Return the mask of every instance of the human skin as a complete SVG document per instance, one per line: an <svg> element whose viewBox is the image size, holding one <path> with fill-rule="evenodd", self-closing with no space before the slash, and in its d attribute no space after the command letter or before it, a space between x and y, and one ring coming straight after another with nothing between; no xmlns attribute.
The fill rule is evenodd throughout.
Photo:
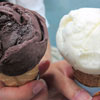
<svg viewBox="0 0 100 100"><path fill-rule="evenodd" d="M19 87L7 87L3 84L5 83L0 82L0 100L48 100L48 91L47 86L44 80L42 79L38 80L35 80L24 85ZM48 69L49 65L49 61L44 61L46 62L42 62L39 66L40 67L39 69L43 68L44 64L45 66L43 70L40 70L41 75Z"/></svg>
<svg viewBox="0 0 100 100"><path fill-rule="evenodd" d="M28 83L22 86L18 87L7 87L3 84L5 83L0 82L0 100L48 100L48 91L47 86L44 80L42 79L38 80L36 80ZM49 62L50 56L50 52L49 54L50 50L50 45L48 45L47 50L45 54L45 56L41 61L39 65L40 74L42 75L48 68L50 64L50 60ZM47 55L49 59L45 59L47 58Z"/></svg>
<svg viewBox="0 0 100 100"><path fill-rule="evenodd" d="M84 90L75 84L73 80L73 71L70 64L67 64L69 63L65 61L61 61L54 63L53 63L50 64L51 55L50 57L50 43L48 43L47 52L46 52L44 57L41 61L39 66L40 74L41 78L45 78L43 79L46 80L47 84L42 80L37 80L26 84L20 87L5 87L3 83L1 81L0 86L0 100L100 100L100 96L94 97L93 98ZM51 95L54 91L52 90L55 88L57 93L52 96ZM48 96L48 90L49 88L49 96L50 94L49 99ZM48 84L48 89L47 90L47 86ZM58 95L59 97L58 99ZM38 90L40 91L37 91Z"/></svg>
<svg viewBox="0 0 100 100"><path fill-rule="evenodd" d="M43 76L43 77L46 81L49 87L49 95L54 94L56 95L52 95L52 97L48 99L51 100L68 100L66 99L71 100L100 100L100 96L92 97L91 98L90 94L83 89L77 85L75 83L73 79L74 79L73 76L73 71L71 66L67 61L63 60L64 61L59 61L51 64L49 68ZM57 93L53 93L54 87L56 90L55 92ZM50 89L53 88L53 90Z"/></svg>
<svg viewBox="0 0 100 100"><path fill-rule="evenodd" d="M46 38L45 47L44 45L41 50L40 46L41 47L40 41L44 40L44 32L46 35L46 37L48 32L43 30L45 29L47 30L46 26L44 25L42 25L45 24L44 18L42 18L39 14L39 17L35 19L34 18L37 16L35 15L33 19L33 13L35 11L31 11L22 7L15 5L7 3L1 3L0 6L1 7L0 12L3 12L0 14L1 21L0 25L3 24L0 28L4 28L6 26L2 33L6 33L7 35L7 36L2 36L5 34L0 35L0 43L4 45L1 46L2 50L3 51L5 51L9 49L7 48L13 47L18 44L19 45L23 44L22 43L21 41L19 42L18 43L19 37L19 35L17 39L16 35L18 34L15 33L21 34L21 37L25 32L25 34L30 33L24 37L28 37L27 39L23 37L23 39L28 40L32 39L32 40L32 44L33 43L35 43L35 41L33 41L34 40L39 40L36 44L38 44L39 42L39 47L31 45L30 47L35 48L30 50L33 52L30 52L29 48L28 46L28 50L27 50L24 48L23 50L28 51L24 53L24 55L25 57L22 58L24 58L27 57L26 59L28 59L26 62L24 59L22 60L20 60L20 58L23 56L20 54L19 56L19 60L21 63L23 62L24 64L22 65L19 63L14 63L15 65L20 64L16 67L15 68L18 69L25 66L25 63L31 64L31 63L27 61L32 61L32 66L30 65L26 66L30 69L29 67L35 67L35 64L38 64L38 63L43 56L45 54L41 52L44 50L45 53L46 48L47 40ZM6 87L4 83L0 82L0 100L35 100L47 100L48 96L47 86L46 85L45 81L40 79L41 80L35 80L24 85L19 87ZM14 75L16 76L25 73L25 72L18 73L21 72L19 70L17 74L15 71L17 71L14 68L14 64L12 67L10 64L5 64L5 67L3 66L1 68L5 74L13 76ZM39 65L41 68L41 64L43 67L44 63L47 67L41 72L41 70L40 69L40 73L43 73L46 71L48 66L46 65L49 65L48 61L46 62L46 61L39 64ZM12 40L6 37L10 34L16 34L12 38ZM11 23L10 24L11 27L7 27L7 25L9 26L7 23L7 22L9 19ZM30 53L32 53L34 52L35 56L31 54L29 55L28 53L28 57L25 55L29 52ZM13 29L14 28L14 33L10 30L9 33L7 29ZM7 53L8 54L13 52L12 51L13 50L17 51L14 49L10 49L12 50ZM8 74L8 70L12 70L14 69L11 73L9 73ZM25 29L24 25L28 26L30 27ZM18 60L14 56L12 60ZM6 67L7 72L4 71L4 69L6 66L7 68ZM43 54L41 57L37 55L39 54ZM20 31L22 32L16 30L20 30L24 29L26 30ZM2 56L4 57L3 53L1 54L1 58ZM19 25L21 28L19 29L18 28ZM15 56L18 56L18 54L15 54ZM0 60L0 65L2 65L1 62ZM40 52L35 52L35 51L39 51ZM2 14L3 16L2 18L1 16ZM44 24L41 24L41 22L42 22ZM34 32L37 34L33 34ZM16 40L16 43L12 43L15 42ZM7 55L6 56L5 58L7 58ZM32 27L30 25L31 23ZM15 25L17 27L14 27ZM36 37L35 37L34 35L36 35ZM34 37L34 39L33 39L33 35ZM4 54L7 54L5 52ZM34 59L31 59L33 58L34 56ZM10 67L8 68L7 65L8 66ZM21 70L24 71L24 69ZM24 27L23 29L22 26ZM34 30L30 30L31 29L32 29ZM10 44L11 41L11 46ZM29 57L30 57L30 59L28 58ZM38 58L39 60L36 59ZM11 15L11 19L10 17ZM40 19L41 21L40 23ZM7 34L8 32L9 34ZM32 34L30 34L31 32ZM43 41L42 44L43 45ZM29 46L29 44L27 45ZM2 72L1 70L0 72ZM23 12L24 11L26 12ZM12 24L13 23L15 24ZM34 26L34 29L33 28ZM8 39L5 39L6 38Z"/></svg>
<svg viewBox="0 0 100 100"><path fill-rule="evenodd" d="M18 87L5 87L5 86L1 81L0 86L0 100L48 100L48 93L46 84L44 80L36 80L34 81L33 81L22 86Z"/></svg>

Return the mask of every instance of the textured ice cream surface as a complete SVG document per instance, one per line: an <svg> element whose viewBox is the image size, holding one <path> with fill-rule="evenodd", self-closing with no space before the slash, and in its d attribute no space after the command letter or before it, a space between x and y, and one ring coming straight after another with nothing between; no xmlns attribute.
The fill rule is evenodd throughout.
<svg viewBox="0 0 100 100"><path fill-rule="evenodd" d="M3 2L4 3L0 3L0 73L2 73L13 76L19 75L24 73L30 70L36 66L39 62L43 56L46 50L48 36L47 33L48 33L46 27L44 18L42 17L37 13L33 11L29 10L17 5L9 3Z"/></svg>
<svg viewBox="0 0 100 100"><path fill-rule="evenodd" d="M81 9L73 10L66 15L62 18L57 32L57 36L56 38L57 42L57 46L63 56L75 69L83 72L89 74L100 74L100 9L98 8L79 8Z"/></svg>

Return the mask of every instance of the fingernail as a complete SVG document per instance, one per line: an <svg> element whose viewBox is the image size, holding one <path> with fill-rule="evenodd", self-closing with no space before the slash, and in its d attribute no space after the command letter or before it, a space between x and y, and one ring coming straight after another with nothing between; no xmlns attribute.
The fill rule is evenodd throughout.
<svg viewBox="0 0 100 100"><path fill-rule="evenodd" d="M72 100L92 100L92 98L89 94L88 92L87 92L83 89L79 91Z"/></svg>
<svg viewBox="0 0 100 100"><path fill-rule="evenodd" d="M47 86L46 82L42 79L39 80L43 83L44 87L48 87Z"/></svg>
<svg viewBox="0 0 100 100"><path fill-rule="evenodd" d="M46 72L50 64L50 61L46 60L47 61L42 61L39 65L39 69L40 75L41 75Z"/></svg>
<svg viewBox="0 0 100 100"><path fill-rule="evenodd" d="M48 64L46 65L50 64L50 61L49 60L44 60L46 61L42 61L41 60L40 65L45 65Z"/></svg>
<svg viewBox="0 0 100 100"><path fill-rule="evenodd" d="M37 83L33 88L33 92L34 96L35 96L43 90L46 86L46 84L44 80L40 79L38 83L37 81Z"/></svg>

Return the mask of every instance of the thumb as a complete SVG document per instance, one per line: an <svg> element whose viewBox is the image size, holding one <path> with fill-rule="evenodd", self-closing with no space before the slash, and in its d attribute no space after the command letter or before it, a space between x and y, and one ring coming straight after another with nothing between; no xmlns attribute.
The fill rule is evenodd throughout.
<svg viewBox="0 0 100 100"><path fill-rule="evenodd" d="M46 88L46 85L44 81L42 80L36 80L38 81L34 81L27 84L23 86L19 87L2 87L0 90L0 100L29 100L36 96L37 94L38 96L38 92L39 93L44 89Z"/></svg>

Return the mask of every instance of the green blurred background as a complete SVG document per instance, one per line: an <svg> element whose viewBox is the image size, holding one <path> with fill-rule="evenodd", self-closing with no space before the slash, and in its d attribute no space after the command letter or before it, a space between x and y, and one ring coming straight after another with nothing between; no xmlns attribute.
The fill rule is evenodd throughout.
<svg viewBox="0 0 100 100"><path fill-rule="evenodd" d="M57 30L60 20L61 19L63 15L68 14L69 11L72 10L84 7L91 7L100 8L100 0L44 0L46 9L46 16L50 25L50 27L48 29L49 33L50 41L53 46L56 46L56 34Z"/></svg>

